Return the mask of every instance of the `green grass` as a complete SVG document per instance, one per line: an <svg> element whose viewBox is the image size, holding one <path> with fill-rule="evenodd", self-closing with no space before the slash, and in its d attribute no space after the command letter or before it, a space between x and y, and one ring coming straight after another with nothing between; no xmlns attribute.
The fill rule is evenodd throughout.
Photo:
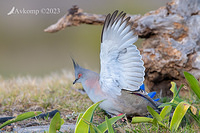
<svg viewBox="0 0 200 133"><path fill-rule="evenodd" d="M134 125L129 123L130 124L122 124L118 122L117 123L116 125L115 123L115 130L119 132L134 133L157 133L155 132L162 133L170 133L172 132L167 129L165 129L160 127L158 128L154 126L152 126L152 124L145 123L135 124ZM185 126L181 128L177 131L176 132L180 133L184 132L185 133L198 133L200 128L195 125L190 125L188 124L186 125Z"/></svg>
<svg viewBox="0 0 200 133"><path fill-rule="evenodd" d="M40 111L44 112L51 111L57 108L61 112L61 116L65 122L70 123L75 123L78 116L80 112L84 112L88 107L92 105L91 101L86 94L81 94L77 89L82 89L82 85L72 85L74 78L72 73L64 71L61 73L55 73L42 78L40 77L34 77L28 76L24 77L20 76L15 78L7 79L0 77L0 116L15 116L25 112L32 111ZM138 124L130 124L132 123L127 121L125 122L118 122L114 125L116 132L150 132L171 132L168 130L160 127L158 128L149 124L140 123ZM198 132L200 129L195 123L191 122L185 122L187 123L177 130L180 132ZM194 94L190 91L186 93L186 97L181 97L185 100L191 103L192 102L198 107L200 106L200 102ZM103 122L105 117L105 112L98 108L95 112L94 119L94 123L98 124ZM42 125L46 124L50 125L50 120L38 120L36 121ZM17 123L18 125L22 125L32 120L28 120Z"/></svg>
<svg viewBox="0 0 200 133"><path fill-rule="evenodd" d="M64 72L60 74L53 74L42 78L26 76L28 77L19 77L10 79L6 79L0 78L0 115L7 115L11 116L23 113L23 112L39 110L44 112L54 110L52 109L57 109L61 112L62 116L75 117L71 114L77 114L82 111L86 110L92 103L90 99L89 99L87 95L83 95L77 91L77 88L83 88L80 86L73 86L72 84L73 78L72 73ZM74 121L76 120L74 117Z"/></svg>

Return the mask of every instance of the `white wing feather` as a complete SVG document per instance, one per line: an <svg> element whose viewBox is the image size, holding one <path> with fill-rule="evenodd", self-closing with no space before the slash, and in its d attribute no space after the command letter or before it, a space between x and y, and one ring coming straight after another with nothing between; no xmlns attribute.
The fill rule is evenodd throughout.
<svg viewBox="0 0 200 133"><path fill-rule="evenodd" d="M138 38L131 29L131 25L128 22L130 18L128 18L124 19L126 13L122 14L122 12L117 16L118 11L115 11L112 15L111 17L110 13L106 18L102 32L102 39L100 57L101 62L100 81L99 80L102 90L108 93L112 93L114 95L120 95L121 93L121 89L125 89L127 90L134 91L139 90L139 88L142 84L144 80L144 78L145 72L144 74L145 67L144 69L142 58L139 51L135 45L133 45L137 40Z"/></svg>

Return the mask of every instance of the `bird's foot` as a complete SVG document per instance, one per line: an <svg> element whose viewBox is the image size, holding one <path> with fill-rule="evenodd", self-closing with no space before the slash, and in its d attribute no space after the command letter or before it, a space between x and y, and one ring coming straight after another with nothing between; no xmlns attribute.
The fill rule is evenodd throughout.
<svg viewBox="0 0 200 133"><path fill-rule="evenodd" d="M121 121L124 122L126 121L126 119L122 118L121 117ZM122 113L120 114L116 115L119 116L120 116L124 114Z"/></svg>

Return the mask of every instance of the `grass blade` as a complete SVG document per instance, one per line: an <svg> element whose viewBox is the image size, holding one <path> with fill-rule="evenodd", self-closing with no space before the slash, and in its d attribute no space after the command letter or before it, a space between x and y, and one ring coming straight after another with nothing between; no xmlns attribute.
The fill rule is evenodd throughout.
<svg viewBox="0 0 200 133"><path fill-rule="evenodd" d="M196 78L191 74L185 71L184 74L185 77L191 89L192 89L199 99L200 99L200 84Z"/></svg>
<svg viewBox="0 0 200 133"><path fill-rule="evenodd" d="M97 127L101 132L105 132L108 128L107 129L106 121L104 121L104 122L97 126ZM110 118L109 120L112 126L112 124L113 124L118 120L124 117L125 115L124 114L122 115Z"/></svg>
<svg viewBox="0 0 200 133"><path fill-rule="evenodd" d="M176 93L174 98L178 97L179 93L181 89L184 85L182 83L181 85Z"/></svg>
<svg viewBox="0 0 200 133"><path fill-rule="evenodd" d="M102 131L98 129L95 125L91 124L90 127L90 133L94 132L95 133L104 133Z"/></svg>
<svg viewBox="0 0 200 133"><path fill-rule="evenodd" d="M108 128L108 133L114 133L114 131L110 121L109 120L107 116L105 116L105 120Z"/></svg>
<svg viewBox="0 0 200 133"><path fill-rule="evenodd" d="M153 119L152 118L144 117L133 117L132 120L131 124L132 122L132 124L139 123L146 123L147 122L148 123L152 123L153 121Z"/></svg>

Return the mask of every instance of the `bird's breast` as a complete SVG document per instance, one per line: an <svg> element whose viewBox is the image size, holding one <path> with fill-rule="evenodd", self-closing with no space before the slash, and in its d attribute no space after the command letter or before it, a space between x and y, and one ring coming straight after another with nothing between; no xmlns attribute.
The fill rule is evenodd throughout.
<svg viewBox="0 0 200 133"><path fill-rule="evenodd" d="M97 101L104 100L106 98L106 94L103 93L105 92L103 92L99 83L99 80L91 79L86 81L85 80L85 85L83 86L90 99L94 102L99 102Z"/></svg>

